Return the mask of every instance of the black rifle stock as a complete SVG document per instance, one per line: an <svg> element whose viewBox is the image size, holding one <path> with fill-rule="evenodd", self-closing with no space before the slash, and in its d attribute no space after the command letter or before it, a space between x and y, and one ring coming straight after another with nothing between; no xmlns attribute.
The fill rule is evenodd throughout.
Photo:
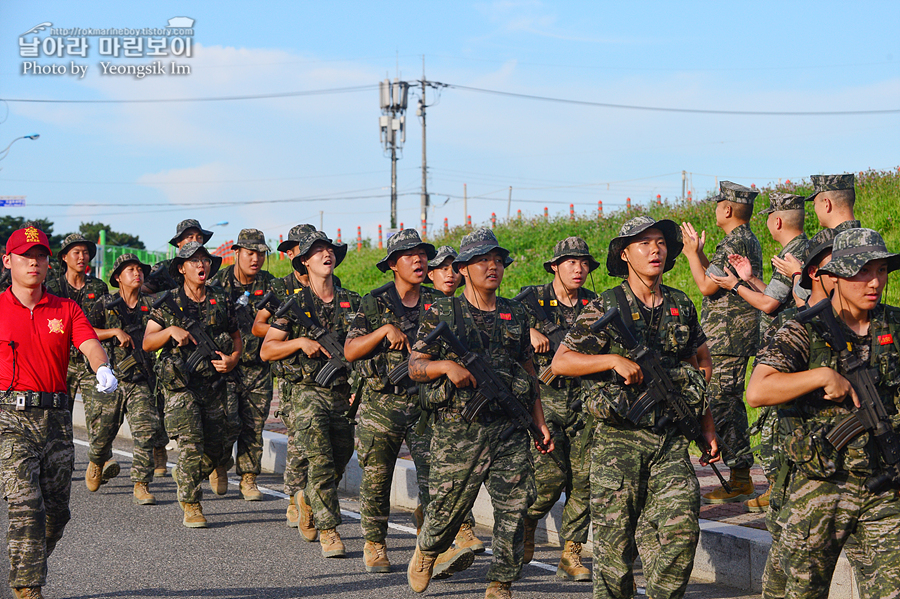
<svg viewBox="0 0 900 599"><path fill-rule="evenodd" d="M476 395L467 403L462 411L463 418L469 422L474 421L483 408L490 402L501 408L512 423L501 435L501 439L507 439L518 430L527 430L540 448L546 451L548 447L543 441L543 434L534 421L532 415L512 393L482 356L470 351L452 332L446 322L441 321L425 338L424 343L430 344L441 338L460 359L460 363L476 379ZM560 469L565 470L557 455L551 453L546 454L551 457Z"/></svg>
<svg viewBox="0 0 900 599"><path fill-rule="evenodd" d="M394 282L389 282L371 292L373 296L386 295L392 311L400 320L400 328L411 347L414 341L417 329L416 324L409 317L409 309L404 306L398 293ZM391 369L386 375L392 385L404 389L409 396L418 393L418 385L409 378L409 364L407 360Z"/></svg>
<svg viewBox="0 0 900 599"><path fill-rule="evenodd" d="M281 303L275 314L275 318L281 318L289 311L304 328L308 329L310 338L318 342L330 356L325 365L320 369L315 378L316 383L324 387L328 386L332 379L341 371L347 369L347 364L344 359L343 346L338 342L333 333L315 323L303 310L297 302L296 295Z"/></svg>
<svg viewBox="0 0 900 599"><path fill-rule="evenodd" d="M681 433L690 441L694 442L702 452L701 463L708 464L711 457L711 448L703 436L700 423L694 415L689 405L678 395L673 392L675 385L661 363L658 353L639 343L623 319L618 307L613 307L605 313L603 317L591 325L591 331L597 333L611 324L628 353L628 357L640 366L643 376L643 385L646 389L629 409L626 418L636 426L648 410L661 403L664 407L663 414L651 429L659 435L667 425L674 421ZM709 464L725 490L730 493L732 489L714 464Z"/></svg>
<svg viewBox="0 0 900 599"><path fill-rule="evenodd" d="M123 331L132 338L133 345L128 357L117 365L123 374L134 366L139 367L151 385L151 389L154 385L154 370L148 356L139 343L135 342L136 334L143 329L140 321L135 322L133 318L125 311L125 302L123 297L119 294L107 296L104 300L104 308L113 311L118 317L123 326Z"/></svg>
<svg viewBox="0 0 900 599"><path fill-rule="evenodd" d="M525 303L531 307L537 318L544 325L542 333L548 338L550 345L550 353L554 355L559 346L565 338L567 332L552 321L547 314L541 305L536 295L534 287L529 286L517 295L513 300ZM557 377L552 372L550 366L546 366L539 374L538 378L544 383L548 385L552 383Z"/></svg>
<svg viewBox="0 0 900 599"><path fill-rule="evenodd" d="M866 481L867 488L873 493L878 494L890 484L900 484L900 435L892 428L889 417L879 395L875 383L877 373L851 351L832 308L831 300L827 298L800 313L795 319L802 324L811 323L838 355L842 375L849 381L861 404L826 434L826 439L839 451L860 434L867 431L873 437L884 468Z"/></svg>

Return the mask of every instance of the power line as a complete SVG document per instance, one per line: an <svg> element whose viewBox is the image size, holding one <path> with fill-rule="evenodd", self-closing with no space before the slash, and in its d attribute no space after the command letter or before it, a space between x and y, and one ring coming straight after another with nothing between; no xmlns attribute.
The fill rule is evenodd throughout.
<svg viewBox="0 0 900 599"><path fill-rule="evenodd" d="M361 199L385 198L385 194L345 196L344 197L332 196L324 196L280 199L272 200L245 200L218 202L186 202L177 204L178 207L202 207L211 208L224 206L293 203L298 203L328 201L339 201ZM116 207L135 206L135 203L37 203L29 205L35 207ZM400 195L417 195L413 192L397 194Z"/></svg>

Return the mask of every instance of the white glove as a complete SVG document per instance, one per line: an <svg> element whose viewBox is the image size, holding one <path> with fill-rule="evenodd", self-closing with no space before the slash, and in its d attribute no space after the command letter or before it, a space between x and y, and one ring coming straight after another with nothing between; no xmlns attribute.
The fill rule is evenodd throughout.
<svg viewBox="0 0 900 599"><path fill-rule="evenodd" d="M96 374L97 383L96 388L98 392L105 393L112 393L117 389L118 381L110 368L106 366L101 366L98 370Z"/></svg>

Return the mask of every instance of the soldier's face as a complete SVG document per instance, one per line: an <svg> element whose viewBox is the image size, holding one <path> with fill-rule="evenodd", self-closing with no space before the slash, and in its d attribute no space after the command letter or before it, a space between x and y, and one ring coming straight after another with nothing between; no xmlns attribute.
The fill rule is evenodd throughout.
<svg viewBox="0 0 900 599"><path fill-rule="evenodd" d="M90 260L90 256L87 245L82 244L78 244L69 248L69 249L63 257L63 260L67 267L77 273L84 273L86 270Z"/></svg>
<svg viewBox="0 0 900 599"><path fill-rule="evenodd" d="M49 254L45 248L35 246L31 248L23 254L8 254L3 256L3 265L10 270L11 280L14 285L32 289L39 287L45 279L49 269Z"/></svg>
<svg viewBox="0 0 900 599"><path fill-rule="evenodd" d="M299 244L295 244L294 246L288 249L284 252L287 256L289 260L293 259L294 257L298 255Z"/></svg>
<svg viewBox="0 0 900 599"><path fill-rule="evenodd" d="M589 272L589 263L587 259L573 258L568 258L550 266L567 289L576 289L580 288L585 284L587 276Z"/></svg>
<svg viewBox="0 0 900 599"><path fill-rule="evenodd" d="M143 284L144 278L143 272L139 265L135 263L130 263L123 268L118 276L118 281L120 288L129 290L138 288Z"/></svg>
<svg viewBox="0 0 900 599"><path fill-rule="evenodd" d="M452 268L452 258L447 258L441 266L429 270L428 275L432 282L436 290L441 292L448 296L452 296L462 281L462 276Z"/></svg>
<svg viewBox="0 0 900 599"><path fill-rule="evenodd" d="M239 269L245 274L251 276L255 276L259 271L264 263L266 254L265 252L251 250L246 248L239 248L237 255Z"/></svg>
<svg viewBox="0 0 900 599"><path fill-rule="evenodd" d="M465 265L460 268L460 271L467 280L467 285L471 284L476 288L491 291L496 291L501 284L505 268L502 254L497 250L491 250L489 253L474 257Z"/></svg>
<svg viewBox="0 0 900 599"><path fill-rule="evenodd" d="M191 227L185 230L177 243L177 247L181 247L189 242L194 241L202 245L204 244L204 238L202 233L199 229Z"/></svg>
<svg viewBox="0 0 900 599"><path fill-rule="evenodd" d="M185 281L195 285L201 285L205 283L209 276L211 269L212 260L209 255L202 252L197 252L194 256L189 259L184 261L179 267L179 272L184 275Z"/></svg>
<svg viewBox="0 0 900 599"><path fill-rule="evenodd" d="M424 248L414 248L396 254L394 259L390 260L388 264L391 270L404 281L411 284L420 284L424 281L427 270L427 254Z"/></svg>
<svg viewBox="0 0 900 599"><path fill-rule="evenodd" d="M663 273L668 252L665 238L661 231L655 228L650 228L636 236L622 251L622 257L631 268L641 276L655 278Z"/></svg>
<svg viewBox="0 0 900 599"><path fill-rule="evenodd" d="M315 242L307 253L303 261L309 273L319 276L324 277L330 276L334 270L336 262L333 248L328 244L321 240Z"/></svg>
<svg viewBox="0 0 900 599"><path fill-rule="evenodd" d="M883 259L868 261L853 278L837 278L825 274L825 278L836 279L836 286L841 297L850 307L860 311L872 310L880 300L882 293L887 281L888 273L887 261Z"/></svg>

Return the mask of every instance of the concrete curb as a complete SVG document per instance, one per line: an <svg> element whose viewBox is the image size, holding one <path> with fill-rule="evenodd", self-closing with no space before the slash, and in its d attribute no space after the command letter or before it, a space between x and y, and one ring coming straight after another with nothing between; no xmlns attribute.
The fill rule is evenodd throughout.
<svg viewBox="0 0 900 599"><path fill-rule="evenodd" d="M701 537L697 548L692 578L699 581L712 582L755 593L760 593L762 576L771 540L767 531L714 521L700 519ZM417 485L414 465L411 460L400 459L395 468L391 496L392 506L413 511L417 504ZM287 436L265 430L262 437L264 441L262 467L266 472L283 473L286 462ZM829 595L829 599L860 599L850 565L843 553L837 565ZM564 497L538 525L536 541L562 545L558 532L562 517ZM340 483L340 491L358 496L362 475L355 452ZM477 524L493 527L493 512L488 492L482 486L473 511ZM76 426L85 427L84 409L79 397L73 405L73 421ZM131 432L126 421L118 433L120 437L131 438Z"/></svg>

